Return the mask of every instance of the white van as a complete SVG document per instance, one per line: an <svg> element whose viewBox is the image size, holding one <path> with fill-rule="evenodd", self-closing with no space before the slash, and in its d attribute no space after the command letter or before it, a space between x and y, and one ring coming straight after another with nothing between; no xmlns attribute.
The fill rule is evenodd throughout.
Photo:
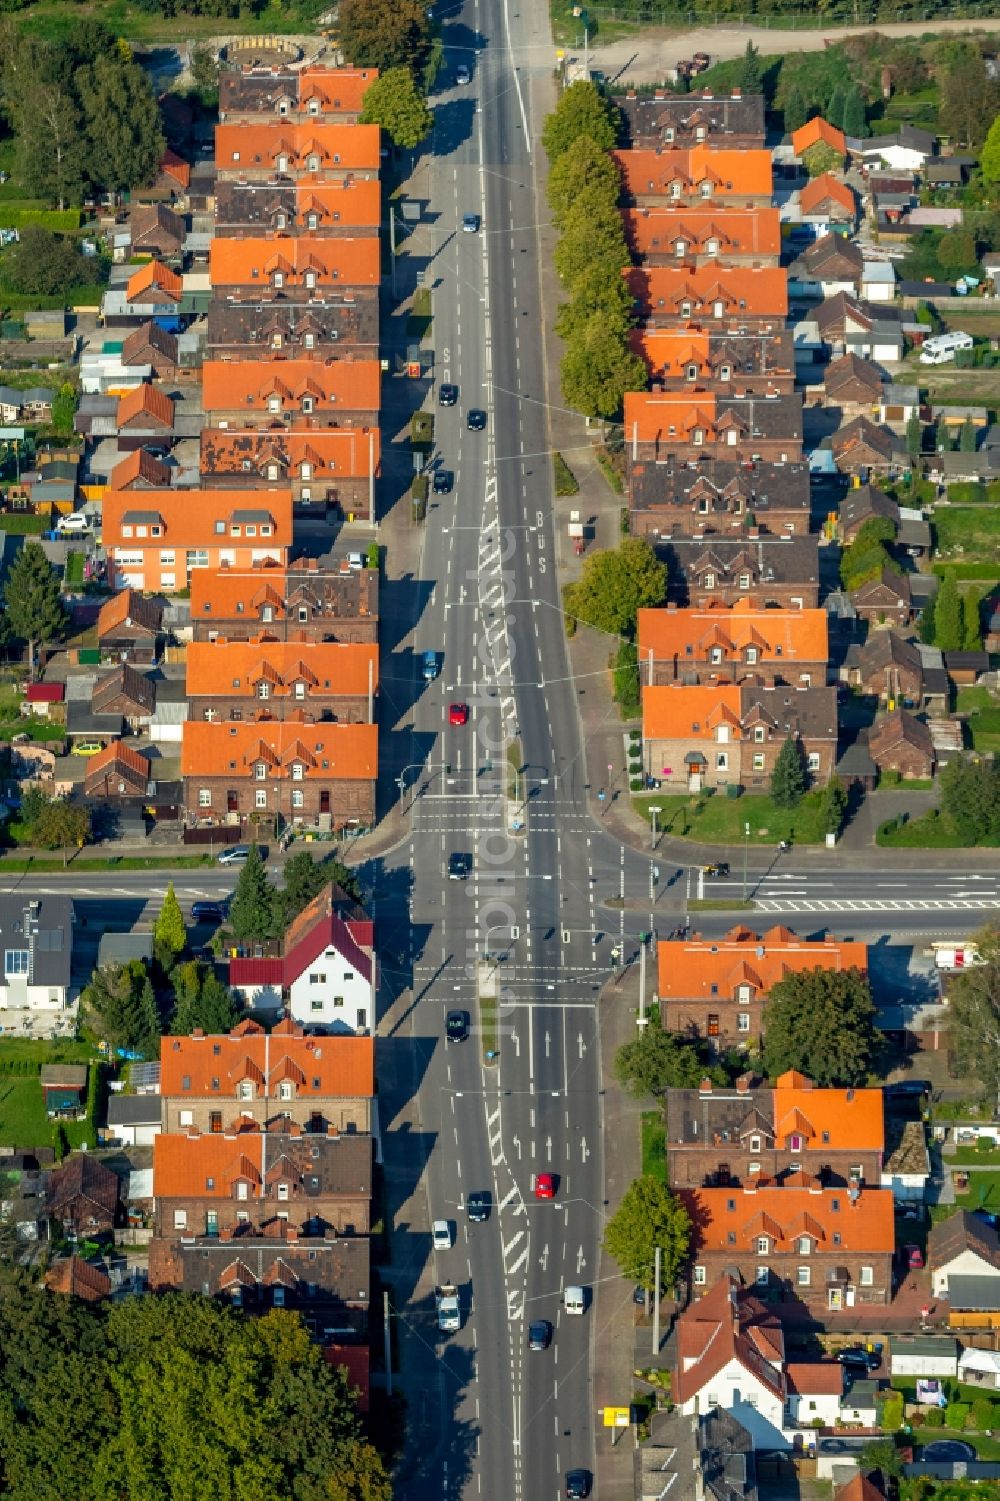
<svg viewBox="0 0 1000 1501"><path fill-rule="evenodd" d="M578 1286L567 1286L563 1293L563 1305L566 1315L583 1315L586 1307L586 1297L585 1288Z"/></svg>

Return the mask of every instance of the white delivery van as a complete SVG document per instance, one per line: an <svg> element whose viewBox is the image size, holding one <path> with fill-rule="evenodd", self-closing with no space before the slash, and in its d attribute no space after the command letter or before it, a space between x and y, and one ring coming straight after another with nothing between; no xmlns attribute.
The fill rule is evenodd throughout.
<svg viewBox="0 0 1000 1501"><path fill-rule="evenodd" d="M585 1288L578 1286L568 1286L564 1289L563 1298L564 1311L569 1315L581 1315L585 1312L586 1302Z"/></svg>

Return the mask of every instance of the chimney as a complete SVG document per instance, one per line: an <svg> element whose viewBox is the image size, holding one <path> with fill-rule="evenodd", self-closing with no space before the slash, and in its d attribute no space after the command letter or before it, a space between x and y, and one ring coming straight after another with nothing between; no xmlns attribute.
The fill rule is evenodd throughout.
<svg viewBox="0 0 1000 1501"><path fill-rule="evenodd" d="M705 1094L709 1094L712 1092L713 1086L711 1079L707 1077L704 1077L699 1084L699 1093Z"/></svg>
<svg viewBox="0 0 1000 1501"><path fill-rule="evenodd" d="M742 98L742 89L738 86L733 86L731 93L731 99L738 100Z"/></svg>
<svg viewBox="0 0 1000 1501"><path fill-rule="evenodd" d="M759 526L755 525L748 528L748 535L751 540L758 540L760 536L760 530Z"/></svg>
<svg viewBox="0 0 1000 1501"><path fill-rule="evenodd" d="M752 1075L748 1073L743 1073L735 1080L735 1086L738 1093L744 1094L749 1092L752 1080Z"/></svg>
<svg viewBox="0 0 1000 1501"><path fill-rule="evenodd" d="M662 89L655 89L653 98L658 101L662 100L666 98L666 91Z"/></svg>
<svg viewBox="0 0 1000 1501"><path fill-rule="evenodd" d="M299 1238L299 1232L297 1228L290 1226L286 1227L286 1240L288 1244L296 1244Z"/></svg>
<svg viewBox="0 0 1000 1501"><path fill-rule="evenodd" d="M232 1227L224 1227L219 1234L219 1239L222 1241L232 1241L234 1233Z"/></svg>

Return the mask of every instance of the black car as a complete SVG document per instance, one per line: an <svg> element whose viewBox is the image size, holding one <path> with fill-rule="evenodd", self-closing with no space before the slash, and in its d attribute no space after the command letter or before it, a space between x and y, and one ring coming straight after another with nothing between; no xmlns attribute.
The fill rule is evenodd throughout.
<svg viewBox="0 0 1000 1501"><path fill-rule="evenodd" d="M565 1481L565 1495L569 1501L584 1501L590 1492L590 1476L587 1471L577 1469L566 1472Z"/></svg>
<svg viewBox="0 0 1000 1501"><path fill-rule="evenodd" d="M452 880L465 880L471 868L471 856L465 853L454 852L450 855L448 865L448 877Z"/></svg>
<svg viewBox="0 0 1000 1501"><path fill-rule="evenodd" d="M449 1042L460 1042L466 1040L469 1034L469 1013L463 1010L451 1010L447 1013L446 1022L446 1037Z"/></svg>
<svg viewBox="0 0 1000 1501"><path fill-rule="evenodd" d="M443 406L453 406L457 403L459 391L457 385L452 383L442 383L439 388L439 404Z"/></svg>
<svg viewBox="0 0 1000 1501"><path fill-rule="evenodd" d="M469 431L476 432L483 431L487 425L487 413L481 409L472 408L467 412L467 426Z"/></svg>
<svg viewBox="0 0 1000 1501"><path fill-rule="evenodd" d="M546 1320L538 1320L530 1323L528 1333L528 1343L530 1351L542 1351L549 1347L552 1334L552 1324Z"/></svg>
<svg viewBox="0 0 1000 1501"><path fill-rule="evenodd" d="M467 1203L467 1211L468 1219L474 1223L484 1223L489 1219L491 1204L491 1197L489 1191L474 1191L468 1194Z"/></svg>
<svg viewBox="0 0 1000 1501"><path fill-rule="evenodd" d="M647 1300L647 1293L646 1289L638 1285L633 1288L632 1300L634 1305L645 1308Z"/></svg>
<svg viewBox="0 0 1000 1501"><path fill-rule="evenodd" d="M219 904L211 901L196 901L192 903L191 912L192 919L196 922L214 922L220 925L224 919L224 913Z"/></svg>
<svg viewBox="0 0 1000 1501"><path fill-rule="evenodd" d="M885 1086L885 1091L888 1095L900 1098L918 1098L930 1093L932 1087L930 1081L919 1079L905 1079L890 1083Z"/></svg>
<svg viewBox="0 0 1000 1501"><path fill-rule="evenodd" d="M867 1372L872 1372L878 1369L881 1364L881 1356L860 1346L851 1346L840 1350L837 1354L837 1360L844 1366L864 1369Z"/></svg>
<svg viewBox="0 0 1000 1501"><path fill-rule="evenodd" d="M454 480L454 476L452 471L445 469L437 469L433 475L433 482L432 486L434 494L448 494L452 489Z"/></svg>

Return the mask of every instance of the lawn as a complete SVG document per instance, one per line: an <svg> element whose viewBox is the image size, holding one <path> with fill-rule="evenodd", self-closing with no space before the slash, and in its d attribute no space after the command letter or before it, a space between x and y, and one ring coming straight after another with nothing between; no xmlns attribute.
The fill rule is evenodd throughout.
<svg viewBox="0 0 1000 1501"><path fill-rule="evenodd" d="M27 1077L0 1075L0 1145L39 1146L51 1144L53 1137L52 1123L47 1118L38 1074Z"/></svg>
<svg viewBox="0 0 1000 1501"><path fill-rule="evenodd" d="M953 1166L972 1166L996 1164L1000 1167L1000 1149L991 1147L987 1150L980 1150L975 1146L958 1146L954 1153L943 1160L945 1168Z"/></svg>
<svg viewBox="0 0 1000 1501"><path fill-rule="evenodd" d="M73 551L68 553L66 560L64 576L64 585L67 589L82 590L84 579L85 557L83 553Z"/></svg>
<svg viewBox="0 0 1000 1501"><path fill-rule="evenodd" d="M971 561L976 560L996 565L1000 549L1000 506L980 504L974 507L938 506L932 514L932 525L936 548L935 561L942 562L964 560Z"/></svg>
<svg viewBox="0 0 1000 1501"><path fill-rule="evenodd" d="M48 524L44 516L24 513L10 512L4 512L0 517L0 530L10 535L38 535L48 530Z"/></svg>
<svg viewBox="0 0 1000 1501"><path fill-rule="evenodd" d="M895 820L888 821L880 826L876 834L876 843L879 847L894 848L967 848L967 842L960 836L949 818L934 809L919 818L908 820L897 826ZM987 847L1000 841L982 841L983 846Z"/></svg>
<svg viewBox="0 0 1000 1501"><path fill-rule="evenodd" d="M1000 700L985 687L968 687L960 690L957 696L957 710L968 715L967 724L974 749L981 753L1000 752Z"/></svg>
<svg viewBox="0 0 1000 1501"><path fill-rule="evenodd" d="M634 810L647 824L651 824L650 806L659 806L658 830L673 836L709 843L739 845L745 841L745 826L749 825L749 843L754 846L775 844L782 840L804 843L822 843L825 837L820 793L809 793L794 809L778 808L769 796L753 795L731 798L712 793L679 796L655 794L636 795L632 800Z"/></svg>
<svg viewBox="0 0 1000 1501"><path fill-rule="evenodd" d="M641 1113L642 1174L652 1176L665 1185L667 1180L665 1128L662 1110Z"/></svg>
<svg viewBox="0 0 1000 1501"><path fill-rule="evenodd" d="M992 1171L988 1169L969 1174L969 1190L963 1194L956 1193L955 1203L957 1207L968 1209L985 1209L995 1212L1000 1209L1000 1170Z"/></svg>

